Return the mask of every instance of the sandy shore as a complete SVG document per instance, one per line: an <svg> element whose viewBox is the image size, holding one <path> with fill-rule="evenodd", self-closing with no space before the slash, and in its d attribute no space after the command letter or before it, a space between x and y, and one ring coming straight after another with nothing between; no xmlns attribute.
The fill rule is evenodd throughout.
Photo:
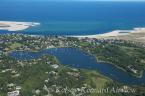
<svg viewBox="0 0 145 96"><path fill-rule="evenodd" d="M74 36L70 36L72 37L83 38L102 38L113 37L124 36L134 33L138 33L145 32L145 28L135 28L132 30L117 30L110 32L102 34L90 35Z"/></svg>
<svg viewBox="0 0 145 96"><path fill-rule="evenodd" d="M6 21L0 21L0 30L14 31L17 31L24 30L30 27L40 25L40 23L32 22L20 22Z"/></svg>

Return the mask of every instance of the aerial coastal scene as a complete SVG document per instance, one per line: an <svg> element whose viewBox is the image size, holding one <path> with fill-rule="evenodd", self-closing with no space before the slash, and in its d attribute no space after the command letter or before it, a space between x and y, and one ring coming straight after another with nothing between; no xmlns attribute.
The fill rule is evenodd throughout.
<svg viewBox="0 0 145 96"><path fill-rule="evenodd" d="M145 5L145 0L140 1L134 0L102 0L104 1L96 0L12 0L1 0L0 3L0 96L145 96L145 11L144 13Z"/></svg>

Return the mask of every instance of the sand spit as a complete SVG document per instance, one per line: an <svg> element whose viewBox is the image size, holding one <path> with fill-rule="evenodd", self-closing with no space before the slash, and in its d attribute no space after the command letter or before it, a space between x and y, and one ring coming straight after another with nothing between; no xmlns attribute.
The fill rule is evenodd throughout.
<svg viewBox="0 0 145 96"><path fill-rule="evenodd" d="M0 21L0 30L14 31L19 31L27 29L30 27L36 26L41 24L40 23L32 22L20 22L6 21Z"/></svg>
<svg viewBox="0 0 145 96"><path fill-rule="evenodd" d="M135 28L132 30L117 30L110 32L102 34L90 35L74 36L70 36L72 37L83 38L105 38L112 37L125 36L132 34L138 33L142 33L145 32L145 28Z"/></svg>

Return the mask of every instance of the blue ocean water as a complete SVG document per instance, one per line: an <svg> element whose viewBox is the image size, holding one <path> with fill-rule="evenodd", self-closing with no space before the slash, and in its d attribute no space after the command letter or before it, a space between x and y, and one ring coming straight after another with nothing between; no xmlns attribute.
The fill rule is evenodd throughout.
<svg viewBox="0 0 145 96"><path fill-rule="evenodd" d="M124 29L131 29L135 27L145 27L145 3L141 2L60 2L34 1L7 0L3 0L1 1L0 2L0 21L16 21L35 22L39 22L42 24L39 26L35 26L37 27L30 28L27 30L22 31L22 33L26 34L55 35L86 35L103 33L108 32L113 30ZM1 34L4 31L0 31Z"/></svg>

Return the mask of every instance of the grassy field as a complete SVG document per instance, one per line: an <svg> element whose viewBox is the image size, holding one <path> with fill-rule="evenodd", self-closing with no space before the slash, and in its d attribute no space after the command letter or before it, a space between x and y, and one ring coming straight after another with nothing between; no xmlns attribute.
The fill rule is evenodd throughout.
<svg viewBox="0 0 145 96"><path fill-rule="evenodd" d="M6 46L9 46L9 50L13 50L17 49L17 48L22 46L22 44L17 42L13 43L9 45Z"/></svg>

